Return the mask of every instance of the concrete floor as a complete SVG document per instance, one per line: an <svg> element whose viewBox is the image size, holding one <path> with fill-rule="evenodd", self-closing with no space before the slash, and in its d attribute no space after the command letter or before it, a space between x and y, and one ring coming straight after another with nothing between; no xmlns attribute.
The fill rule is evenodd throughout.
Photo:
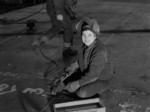
<svg viewBox="0 0 150 112"><path fill-rule="evenodd" d="M127 1L119 0L79 0L78 8L78 12L79 16L86 15L95 17L98 21L101 27L101 40L106 46L111 55L113 61L113 65L116 73L116 77L110 92L105 92L102 96L108 112L150 112L150 87L149 89L150 83L150 52L150 41L149 37L150 35L149 31L150 27L150 2L147 0L125 0ZM42 46L41 48L43 52L50 60L44 58L39 49L34 49L31 45L34 39L39 37L38 33L48 30L51 24L45 10L45 5L37 5L37 6L26 8L20 10L14 11L1 15L0 14L0 18L4 18L7 17L8 21L13 24L0 24L0 102L0 111L5 112L22 112L24 109L21 103L22 100L28 104L28 112L35 112L41 110L47 103L47 95L48 87L44 85L47 81L43 78L43 74L48 67L51 70L56 69L56 65L52 64L52 60L58 64L60 69L67 65L70 61L75 59L64 60L62 57L62 52L63 44L62 35L59 35L48 42L46 46ZM36 30L35 34L30 35L26 33L26 24L25 22L30 19L35 19L39 22L36 25ZM81 43L81 39L75 34L74 41L74 48L79 49ZM61 99L71 99L65 96L61 96L57 101L64 101ZM50 82L58 72L50 74ZM35 13L41 9L41 11L35 15L29 16ZM14 19L18 22L13 22ZM26 19L19 19L24 18Z"/></svg>

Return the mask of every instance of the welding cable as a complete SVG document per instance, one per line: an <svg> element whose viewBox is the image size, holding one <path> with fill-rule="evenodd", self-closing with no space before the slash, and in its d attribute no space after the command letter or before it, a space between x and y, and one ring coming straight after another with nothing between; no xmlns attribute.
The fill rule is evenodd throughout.
<svg viewBox="0 0 150 112"><path fill-rule="evenodd" d="M25 29L24 28L20 30L20 33L19 31L17 35L15 34L14 36L12 33L4 34L5 35L1 34L0 35L1 36L5 36L3 37L7 36L11 36L11 37L1 40L0 39L0 44L2 44L15 38L20 38L20 35L25 33L24 32Z"/></svg>
<svg viewBox="0 0 150 112"><path fill-rule="evenodd" d="M40 46L38 48L41 54L44 58L50 62L51 62L55 65L57 66L55 67L59 67L57 63L56 62L45 55Z"/></svg>
<svg viewBox="0 0 150 112"><path fill-rule="evenodd" d="M54 96L53 94L49 102L47 103L43 109L42 108L40 112L46 112L46 111L49 107L50 105L51 107L51 103L55 100L62 96L63 94L64 93L59 93Z"/></svg>
<svg viewBox="0 0 150 112"><path fill-rule="evenodd" d="M46 112L46 111L54 100L56 100L56 98L60 97L60 96L65 93L62 92L55 95L52 95L51 100L50 98L48 103L47 101L47 103L43 108L43 110L42 108L40 112ZM58 69L59 67L57 63L53 60L52 60L45 55L41 48L42 47L38 47L39 50L42 56L47 60L51 62L56 65L56 72L58 72L60 70L65 70L63 69L67 67L63 67L60 69ZM52 82L47 85L52 85L53 84L55 80L52 81ZM61 82L65 80L65 79L71 75L69 74L68 73L67 77L63 80ZM53 72L51 71L47 71L49 72L45 72L48 73ZM60 76L53 78L55 79L59 77ZM45 75L45 74L44 73L44 75Z"/></svg>
<svg viewBox="0 0 150 112"><path fill-rule="evenodd" d="M13 21L8 23L8 24L12 24L26 19L39 13L44 9L44 2L43 0L42 7L39 11L38 11L32 14L25 17L21 18L17 20L15 20Z"/></svg>
<svg viewBox="0 0 150 112"><path fill-rule="evenodd" d="M48 102L45 106L40 112L45 112L49 107L49 106L55 98L54 97L53 95L53 99L52 97L51 101Z"/></svg>
<svg viewBox="0 0 150 112"><path fill-rule="evenodd" d="M44 8L44 3L42 7L39 11L38 11L30 15L23 18L21 18L17 20L16 20L10 24L20 21L21 21L35 15L42 11Z"/></svg>
<svg viewBox="0 0 150 112"><path fill-rule="evenodd" d="M41 47L38 47L39 50L42 56L47 60L53 64L56 65L56 69L52 70L54 71L50 70L46 70L44 73L44 77L46 78L48 76L46 75L50 73L53 74L60 72L58 71L63 71L65 67L61 67L61 69L56 62L56 61L53 60L46 56L42 50ZM60 69L59 70L59 68L60 68Z"/></svg>
<svg viewBox="0 0 150 112"><path fill-rule="evenodd" d="M42 108L40 112L46 112L46 111L54 100L59 96L61 95L52 96L54 95L52 95L51 99L49 101L43 108L43 110ZM52 60L45 55L41 48L42 47L38 47L39 50L42 56L47 60L51 62L56 65L56 69L57 69L56 72L57 72L58 69L59 71L58 67L59 68L58 64L53 60ZM51 71L46 72L49 73L53 71ZM51 83L52 84L54 81L51 82ZM44 75L45 75L45 74L44 73Z"/></svg>
<svg viewBox="0 0 150 112"><path fill-rule="evenodd" d="M51 100L50 98L48 99L49 101L43 108L43 110L42 108L40 112L46 112L46 111L51 105L53 101L60 98L61 96L62 98L62 95L66 94L64 95L68 96L68 92L64 91L59 93L58 93L55 95L51 95Z"/></svg>
<svg viewBox="0 0 150 112"><path fill-rule="evenodd" d="M1 39L0 44L3 44L5 42L17 37L18 36L13 36L4 40L2 40Z"/></svg>

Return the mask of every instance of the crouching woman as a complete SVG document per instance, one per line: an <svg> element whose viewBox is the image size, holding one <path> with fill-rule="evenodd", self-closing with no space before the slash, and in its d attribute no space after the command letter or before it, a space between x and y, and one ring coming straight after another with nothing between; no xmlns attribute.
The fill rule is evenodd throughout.
<svg viewBox="0 0 150 112"><path fill-rule="evenodd" d="M112 68L112 64L109 56L107 51L105 47L100 41L99 36L100 29L95 19L90 18L86 18L79 24L83 24L81 26L81 35L83 44L81 48L79 53L78 60L65 69L73 74L65 80L64 79L64 84L66 85L64 89L71 93L75 92L79 97L84 98L91 97L97 94L100 94L107 90L109 88L113 78L114 78L114 76Z"/></svg>

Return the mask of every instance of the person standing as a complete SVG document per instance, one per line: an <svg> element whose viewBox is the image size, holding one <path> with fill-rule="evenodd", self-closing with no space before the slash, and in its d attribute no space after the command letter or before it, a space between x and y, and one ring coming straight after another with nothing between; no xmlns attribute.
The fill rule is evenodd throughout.
<svg viewBox="0 0 150 112"><path fill-rule="evenodd" d="M64 32L63 37L64 45L63 52L63 56L75 56L77 54L77 50L74 50L71 48L73 44L73 34L72 19L76 19L75 6L76 8L77 0L47 0L46 5L47 14L48 14L51 20L52 26L52 28L42 35L42 37L37 41L33 42L33 45L39 45L43 43L44 43L50 39L51 39L59 33L63 29Z"/></svg>

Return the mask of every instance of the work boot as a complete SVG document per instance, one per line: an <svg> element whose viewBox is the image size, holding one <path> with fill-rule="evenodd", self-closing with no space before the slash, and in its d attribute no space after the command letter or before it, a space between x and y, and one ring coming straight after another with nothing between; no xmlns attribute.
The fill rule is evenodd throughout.
<svg viewBox="0 0 150 112"><path fill-rule="evenodd" d="M73 50L70 48L68 48L64 50L63 53L63 57L72 56L78 55L76 54L78 53L77 50Z"/></svg>

